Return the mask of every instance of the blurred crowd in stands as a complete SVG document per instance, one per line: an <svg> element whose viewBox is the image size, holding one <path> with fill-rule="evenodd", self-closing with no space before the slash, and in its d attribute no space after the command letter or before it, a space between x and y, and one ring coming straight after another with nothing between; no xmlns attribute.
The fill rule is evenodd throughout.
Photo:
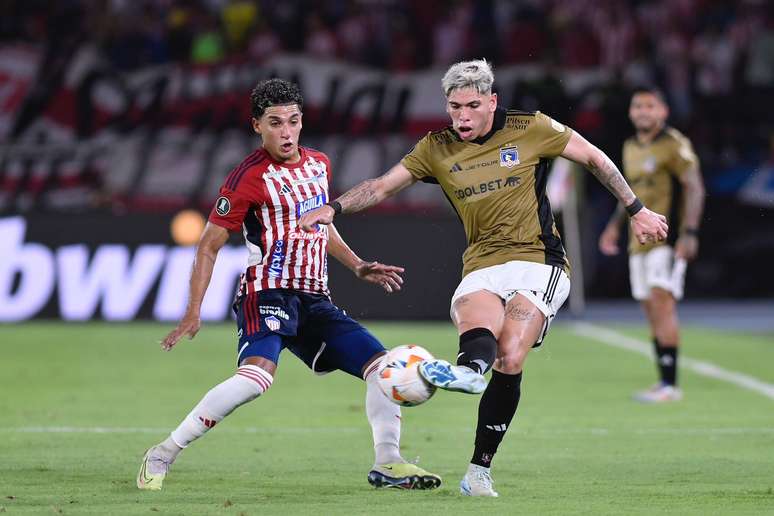
<svg viewBox="0 0 774 516"><path fill-rule="evenodd" d="M445 66L457 60L484 56L497 66L533 63L555 71L605 69L613 76L607 94L589 97L584 105L567 105L558 73L532 85L538 106L512 106L542 109L593 137L610 139L609 151L620 147L621 134L630 130L626 117L627 89L635 84L657 84L665 90L672 110L672 122L692 136L703 156L718 165L758 159L767 151L771 128L774 85L774 3L764 0L329 0L57 0L0 0L0 45L15 42L45 43L52 53L88 42L96 44L119 71L172 62L208 65L231 59L250 59L257 63L281 52L298 53L399 72Z"/></svg>
<svg viewBox="0 0 774 516"><path fill-rule="evenodd" d="M0 41L23 40L38 42L72 36L97 42L118 69L128 69L171 61L213 63L241 54L259 61L280 51L299 52L325 59L338 59L398 71L446 65L458 59L485 56L496 64L540 62L566 69L601 67L621 70L644 79L661 73L673 94L678 113L689 111L691 90L708 97L730 94L738 80L753 86L770 86L774 80L770 66L774 58L772 3L762 0L382 0L124 0L1 0Z"/></svg>

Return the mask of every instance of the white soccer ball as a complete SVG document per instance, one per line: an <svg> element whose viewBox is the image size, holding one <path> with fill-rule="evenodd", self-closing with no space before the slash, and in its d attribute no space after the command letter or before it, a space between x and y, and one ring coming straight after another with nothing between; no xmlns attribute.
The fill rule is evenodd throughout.
<svg viewBox="0 0 774 516"><path fill-rule="evenodd" d="M392 402L404 406L415 406L423 403L432 397L435 392L436 388L425 381L418 372L418 366L422 361L435 359L431 353L418 345L403 345L394 348L387 353L383 360L385 364L379 374L378 385L385 394Z"/></svg>

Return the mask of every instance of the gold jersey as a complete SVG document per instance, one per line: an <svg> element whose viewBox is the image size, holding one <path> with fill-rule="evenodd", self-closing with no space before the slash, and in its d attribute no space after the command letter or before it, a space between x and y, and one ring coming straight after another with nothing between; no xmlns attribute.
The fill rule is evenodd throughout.
<svg viewBox="0 0 774 516"><path fill-rule="evenodd" d="M668 217L674 200L673 178L679 180L686 171L698 165L698 159L689 140L674 128L666 127L649 143L640 143L634 135L625 141L623 147L623 167L626 178L635 194L650 210ZM666 241L641 245L631 233L628 246L630 254L642 253L662 245L666 245Z"/></svg>
<svg viewBox="0 0 774 516"><path fill-rule="evenodd" d="M429 133L403 158L402 164L419 180L440 185L462 222L466 233L468 246L463 255L463 276L475 270L516 260L540 263L561 267L569 274L569 266L559 234L555 226L546 191L550 160L563 152L571 136L572 130L541 113L498 109L495 113L492 131L473 141L462 141L452 127Z"/></svg>

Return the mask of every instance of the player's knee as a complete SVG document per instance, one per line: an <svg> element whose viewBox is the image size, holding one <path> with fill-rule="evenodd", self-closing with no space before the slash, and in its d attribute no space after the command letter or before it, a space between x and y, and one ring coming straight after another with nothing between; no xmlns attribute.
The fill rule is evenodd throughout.
<svg viewBox="0 0 774 516"><path fill-rule="evenodd" d="M508 353L498 358L495 364L495 369L500 372L511 375L518 374L522 372L525 359L525 355L521 353L516 352L512 353Z"/></svg>
<svg viewBox="0 0 774 516"><path fill-rule="evenodd" d="M245 401L250 401L265 393L271 386L273 382L273 375L262 368L255 365L248 364L238 367L235 377L243 378L244 393Z"/></svg>
<svg viewBox="0 0 774 516"><path fill-rule="evenodd" d="M497 341L491 330L479 327L468 330L460 335L458 360L457 358L457 364L462 365L476 369L482 374L486 373L492 366L496 358L498 345Z"/></svg>

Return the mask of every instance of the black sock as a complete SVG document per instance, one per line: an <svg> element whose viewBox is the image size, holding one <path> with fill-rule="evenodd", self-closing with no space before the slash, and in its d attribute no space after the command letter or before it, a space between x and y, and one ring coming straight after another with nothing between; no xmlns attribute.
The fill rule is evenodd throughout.
<svg viewBox="0 0 774 516"><path fill-rule="evenodd" d="M676 386L677 368L678 350L677 346L664 346L654 337L653 341L656 354L656 361L660 376L661 382L666 385Z"/></svg>
<svg viewBox="0 0 774 516"><path fill-rule="evenodd" d="M474 451L471 463L486 467L490 467L491 462L515 414L520 398L520 385L523 373L512 375L498 372L493 370L491 379L480 401Z"/></svg>
<svg viewBox="0 0 774 516"><path fill-rule="evenodd" d="M483 328L475 328L462 333L459 338L459 352L456 364L468 367L481 374L487 373L496 359L497 349L497 341L490 330Z"/></svg>

